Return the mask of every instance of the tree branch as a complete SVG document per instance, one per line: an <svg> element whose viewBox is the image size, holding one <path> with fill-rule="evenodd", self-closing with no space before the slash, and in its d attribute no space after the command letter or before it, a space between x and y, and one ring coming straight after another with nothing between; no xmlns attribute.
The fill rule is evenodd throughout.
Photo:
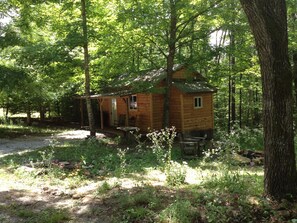
<svg viewBox="0 0 297 223"><path fill-rule="evenodd" d="M154 65L154 67L158 68L158 65L150 58L144 54L143 54L141 50L137 50L139 49L133 46L135 45L124 37L125 36L120 35L120 36L124 41L125 42L130 46L134 48L132 49L135 49L137 53L138 53L143 57L145 58Z"/></svg>
<svg viewBox="0 0 297 223"><path fill-rule="evenodd" d="M198 17L204 14L214 7L215 6L221 3L224 0L218 0L216 1L208 7L205 9L201 11L200 11L194 15L192 16L187 20L183 22L178 25L177 26L177 31L180 27L181 29L181 30L178 35L176 39L177 42L181 37L182 39L182 34L191 21L192 21Z"/></svg>

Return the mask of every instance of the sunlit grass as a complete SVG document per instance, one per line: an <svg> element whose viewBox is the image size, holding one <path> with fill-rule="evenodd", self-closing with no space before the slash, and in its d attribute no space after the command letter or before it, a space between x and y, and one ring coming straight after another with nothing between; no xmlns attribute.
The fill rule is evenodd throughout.
<svg viewBox="0 0 297 223"><path fill-rule="evenodd" d="M22 125L6 124L0 124L0 138L14 138L22 136L34 135L39 136L51 135L53 134L60 133L66 130L65 128L57 128L47 127L27 126Z"/></svg>
<svg viewBox="0 0 297 223"><path fill-rule="evenodd" d="M5 184L9 178L24 185L38 187L58 188L59 192L67 197L77 194L87 194L95 199L100 200L100 205L96 204L85 211L87 216L96 216L100 219L103 210L108 209L108 215L113 217L109 222L262 222L268 222L273 214L271 207L263 196L263 166L240 165L235 162L228 162L223 159L211 159L202 158L190 160L182 160L178 145L173 148L173 160L186 169L186 177L183 183L175 185L168 185L164 166L159 165L150 147L138 150L131 146L129 150L111 139L107 142L106 140L86 140L71 142L17 155L10 155L0 158L0 183ZM57 162L68 162L73 164L73 168L63 168L53 165L52 167L38 166L38 162L42 162L41 151L49 153L54 150L52 161ZM25 210L23 218L31 214ZM13 183L8 188L14 188ZM120 149L125 153L119 153Z"/></svg>

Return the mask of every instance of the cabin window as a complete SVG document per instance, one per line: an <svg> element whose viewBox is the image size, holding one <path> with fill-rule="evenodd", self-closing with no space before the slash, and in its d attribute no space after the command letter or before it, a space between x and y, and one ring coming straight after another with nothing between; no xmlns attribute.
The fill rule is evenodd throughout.
<svg viewBox="0 0 297 223"><path fill-rule="evenodd" d="M203 106L202 97L194 97L194 108L196 109L204 107Z"/></svg>
<svg viewBox="0 0 297 223"><path fill-rule="evenodd" d="M137 109L137 96L135 95L131 95L129 98L129 109L133 110L136 109Z"/></svg>

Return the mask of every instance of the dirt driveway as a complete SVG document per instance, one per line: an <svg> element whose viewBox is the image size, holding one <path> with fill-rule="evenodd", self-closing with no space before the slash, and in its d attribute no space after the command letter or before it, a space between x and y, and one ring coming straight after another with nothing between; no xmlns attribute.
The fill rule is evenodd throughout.
<svg viewBox="0 0 297 223"><path fill-rule="evenodd" d="M83 130L73 130L71 131L66 131L62 133L54 135L55 136L24 136L19 138L11 139L1 139L0 137L0 157L3 156L14 153L19 152L28 151L43 147L48 146L52 143L53 139L59 141L57 142L61 143L73 140L85 139L89 134L89 131ZM97 137L103 136L103 134L97 133Z"/></svg>

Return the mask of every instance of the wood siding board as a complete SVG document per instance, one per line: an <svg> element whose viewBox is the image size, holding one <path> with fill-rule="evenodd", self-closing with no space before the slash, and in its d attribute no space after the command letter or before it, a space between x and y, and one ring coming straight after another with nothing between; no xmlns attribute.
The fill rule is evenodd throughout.
<svg viewBox="0 0 297 223"><path fill-rule="evenodd" d="M136 126L139 127L142 132L147 132L151 125L151 98L150 94L144 94L140 93L142 94L137 94L137 107L139 107L135 110L130 110L131 116L132 117L133 115L136 120Z"/></svg>
<svg viewBox="0 0 297 223"><path fill-rule="evenodd" d="M153 96L154 95L150 94L150 129L153 129Z"/></svg>
<svg viewBox="0 0 297 223"><path fill-rule="evenodd" d="M182 93L180 90L174 87L171 89L171 93L170 110L170 126L175 126L178 132L180 132L182 128L181 120L180 117L181 109L182 109L180 100L180 96Z"/></svg>
<svg viewBox="0 0 297 223"><path fill-rule="evenodd" d="M161 94L154 94L153 97L153 124L152 129L160 129L162 128L163 116L163 95Z"/></svg>
<svg viewBox="0 0 297 223"><path fill-rule="evenodd" d="M180 119L181 117L181 132L184 132L185 129L184 124L184 105L183 98L183 94L180 95L181 107L181 112L180 117L181 115Z"/></svg>
<svg viewBox="0 0 297 223"><path fill-rule="evenodd" d="M214 125L213 109L212 100L212 93L201 93L199 94L185 94L183 99L183 115L184 131L199 130L213 129ZM194 97L198 97L196 96L202 96L203 100L203 107L198 109L194 109Z"/></svg>

